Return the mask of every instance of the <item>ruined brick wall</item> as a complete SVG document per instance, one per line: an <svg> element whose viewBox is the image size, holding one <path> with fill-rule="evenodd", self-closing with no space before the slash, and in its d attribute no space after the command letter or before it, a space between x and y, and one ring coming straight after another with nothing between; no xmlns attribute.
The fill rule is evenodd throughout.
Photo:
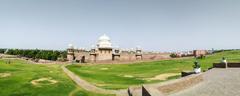
<svg viewBox="0 0 240 96"><path fill-rule="evenodd" d="M84 55L86 60L90 59L90 55L89 52L76 52L74 53L75 59L76 60L81 60Z"/></svg>
<svg viewBox="0 0 240 96"><path fill-rule="evenodd" d="M159 54L155 53L152 53L148 54L143 54L143 60L159 60L172 58L170 56L170 54Z"/></svg>
<svg viewBox="0 0 240 96"><path fill-rule="evenodd" d="M136 58L135 54L129 53L121 53L120 56L120 61L132 61L136 60Z"/></svg>

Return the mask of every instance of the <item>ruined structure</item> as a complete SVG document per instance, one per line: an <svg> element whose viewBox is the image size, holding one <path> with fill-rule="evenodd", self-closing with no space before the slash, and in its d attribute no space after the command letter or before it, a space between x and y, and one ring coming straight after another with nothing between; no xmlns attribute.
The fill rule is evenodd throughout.
<svg viewBox="0 0 240 96"><path fill-rule="evenodd" d="M135 48L137 49L127 50L122 50L119 48L113 48L112 45L111 40L108 36L104 34L103 36L99 37L99 38L95 47L94 45L90 50L79 49L73 48L75 47L71 44L69 44L69 46L67 50L68 54L67 55L67 59L70 61L74 61L83 63L86 62L97 62L116 61L126 61L143 60L152 60L165 58L169 58L169 56L164 56L163 54L155 53L144 53L140 47Z"/></svg>

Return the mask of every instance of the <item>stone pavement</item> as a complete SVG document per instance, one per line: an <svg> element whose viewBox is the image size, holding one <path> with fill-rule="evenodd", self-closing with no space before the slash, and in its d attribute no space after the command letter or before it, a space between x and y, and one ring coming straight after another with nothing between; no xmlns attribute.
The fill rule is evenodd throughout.
<svg viewBox="0 0 240 96"><path fill-rule="evenodd" d="M211 70L210 70L203 74L204 81L198 84L197 85L185 90L181 91L177 93L172 94L169 96L240 96L240 68L228 68L226 69L222 68L215 68Z"/></svg>

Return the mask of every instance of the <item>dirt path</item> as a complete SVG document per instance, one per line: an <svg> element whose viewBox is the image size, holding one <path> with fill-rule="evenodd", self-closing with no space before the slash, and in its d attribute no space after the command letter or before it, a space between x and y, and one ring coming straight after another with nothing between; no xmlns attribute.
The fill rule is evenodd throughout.
<svg viewBox="0 0 240 96"><path fill-rule="evenodd" d="M128 96L127 91L127 89L123 90L109 90L97 87L94 85L82 79L78 76L74 74L74 73L70 71L65 67L67 65L65 65L61 66L61 67L66 74L80 87L88 91L102 94L116 94L118 96Z"/></svg>

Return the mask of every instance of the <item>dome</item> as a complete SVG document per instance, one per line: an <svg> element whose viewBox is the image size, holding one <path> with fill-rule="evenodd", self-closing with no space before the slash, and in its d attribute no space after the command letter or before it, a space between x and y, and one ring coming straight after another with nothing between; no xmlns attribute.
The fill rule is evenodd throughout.
<svg viewBox="0 0 240 96"><path fill-rule="evenodd" d="M99 38L97 45L98 48L112 48L112 44L110 38L106 35L105 34L100 37Z"/></svg>
<svg viewBox="0 0 240 96"><path fill-rule="evenodd" d="M73 49L74 48L73 44L69 44L68 47L68 48Z"/></svg>
<svg viewBox="0 0 240 96"><path fill-rule="evenodd" d="M138 47L137 45L136 50L142 50L142 49L139 45Z"/></svg>
<svg viewBox="0 0 240 96"><path fill-rule="evenodd" d="M110 38L105 34L101 36L100 35L99 40L103 41L104 40L109 40L110 42Z"/></svg>

